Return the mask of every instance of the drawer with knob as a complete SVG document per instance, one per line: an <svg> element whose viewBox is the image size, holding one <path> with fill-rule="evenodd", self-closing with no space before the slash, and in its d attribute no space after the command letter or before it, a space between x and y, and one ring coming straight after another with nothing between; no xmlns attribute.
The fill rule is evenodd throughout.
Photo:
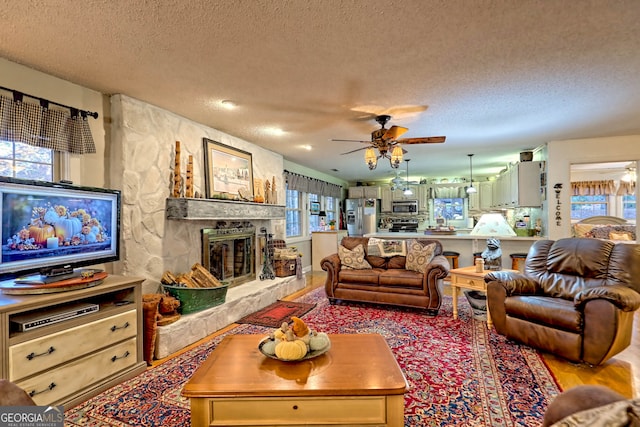
<svg viewBox="0 0 640 427"><path fill-rule="evenodd" d="M126 312L98 320L32 340L9 346L9 379L14 382L39 372L47 370L55 366L96 351L137 335L137 313L135 309Z"/></svg>
<svg viewBox="0 0 640 427"><path fill-rule="evenodd" d="M15 383L28 393L38 405L46 405L60 401L66 397L77 392L87 386L106 378L135 364L137 357L137 347L135 337L122 342L45 372L30 378Z"/></svg>

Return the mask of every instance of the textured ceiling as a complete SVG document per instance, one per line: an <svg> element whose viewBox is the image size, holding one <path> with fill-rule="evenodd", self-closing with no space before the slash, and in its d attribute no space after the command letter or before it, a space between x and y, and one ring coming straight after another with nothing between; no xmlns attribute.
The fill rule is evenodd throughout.
<svg viewBox="0 0 640 427"><path fill-rule="evenodd" d="M640 1L636 0L503 0L404 0L307 0L146 0L88 0L84 1L0 0L0 56L106 94L123 93L283 154L286 159L344 179L369 181L395 176L388 164L382 161L374 172L366 169L362 152L339 154L365 146L357 142L331 142L332 138L366 140L377 126L370 114L352 109L368 105L403 112L402 106L429 106L421 114L395 114L390 123L410 128L403 137L447 135L446 143L407 146L411 177L451 177L468 175L469 153L474 153L474 175L492 174L519 158L518 153L552 140L640 134ZM233 100L239 107L230 112L219 105L221 100ZM282 128L283 135L271 135L265 128Z"/></svg>

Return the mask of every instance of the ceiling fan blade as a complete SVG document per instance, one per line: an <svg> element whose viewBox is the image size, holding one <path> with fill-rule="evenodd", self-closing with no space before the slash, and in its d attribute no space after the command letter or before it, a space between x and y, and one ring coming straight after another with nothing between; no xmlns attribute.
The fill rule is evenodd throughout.
<svg viewBox="0 0 640 427"><path fill-rule="evenodd" d="M397 143L406 144L413 144L436 143L444 143L446 139L446 136L436 136L432 137L428 137L408 138L397 140Z"/></svg>
<svg viewBox="0 0 640 427"><path fill-rule="evenodd" d="M333 139L330 141L339 142L357 142L371 144L371 141L358 140L342 139Z"/></svg>
<svg viewBox="0 0 640 427"><path fill-rule="evenodd" d="M386 131L382 138L385 140L390 140L388 139L394 140L408 131L408 128L397 126L394 125Z"/></svg>
<svg viewBox="0 0 640 427"><path fill-rule="evenodd" d="M361 147L363 148L359 148L348 152L342 153L340 154L343 155L349 154L359 151L364 150L370 148L368 147Z"/></svg>

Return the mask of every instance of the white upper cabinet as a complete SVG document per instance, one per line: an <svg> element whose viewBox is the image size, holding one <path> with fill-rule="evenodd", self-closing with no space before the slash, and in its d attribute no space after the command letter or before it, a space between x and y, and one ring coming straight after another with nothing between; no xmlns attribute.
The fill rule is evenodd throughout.
<svg viewBox="0 0 640 427"><path fill-rule="evenodd" d="M376 186L358 186L354 187L349 187L348 194L350 199L360 198L375 199L380 199L381 197L380 187Z"/></svg>

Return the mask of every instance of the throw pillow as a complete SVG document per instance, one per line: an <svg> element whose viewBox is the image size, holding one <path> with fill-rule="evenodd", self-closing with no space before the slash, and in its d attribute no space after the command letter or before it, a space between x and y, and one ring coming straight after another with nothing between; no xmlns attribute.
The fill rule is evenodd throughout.
<svg viewBox="0 0 640 427"><path fill-rule="evenodd" d="M406 249L405 240L382 240L381 246L382 256L388 257L397 256L406 256Z"/></svg>
<svg viewBox="0 0 640 427"><path fill-rule="evenodd" d="M619 232L612 231L610 232L609 233L609 239L611 240L615 240L630 241L634 240L629 232L623 232L625 231Z"/></svg>
<svg viewBox="0 0 640 427"><path fill-rule="evenodd" d="M407 244L406 269L422 273L426 272L427 267L433 258L436 246L436 244L432 243L424 246L413 238Z"/></svg>
<svg viewBox="0 0 640 427"><path fill-rule="evenodd" d="M369 238L368 242L367 253L370 256L376 256L380 257L382 256L382 252L380 246L380 245L383 241L383 239L373 238Z"/></svg>
<svg viewBox="0 0 640 427"><path fill-rule="evenodd" d="M365 255L364 246L360 244L351 250L350 250L341 245L339 246L338 250L338 254L342 264L342 268L351 269L372 269L371 265L364 259Z"/></svg>

